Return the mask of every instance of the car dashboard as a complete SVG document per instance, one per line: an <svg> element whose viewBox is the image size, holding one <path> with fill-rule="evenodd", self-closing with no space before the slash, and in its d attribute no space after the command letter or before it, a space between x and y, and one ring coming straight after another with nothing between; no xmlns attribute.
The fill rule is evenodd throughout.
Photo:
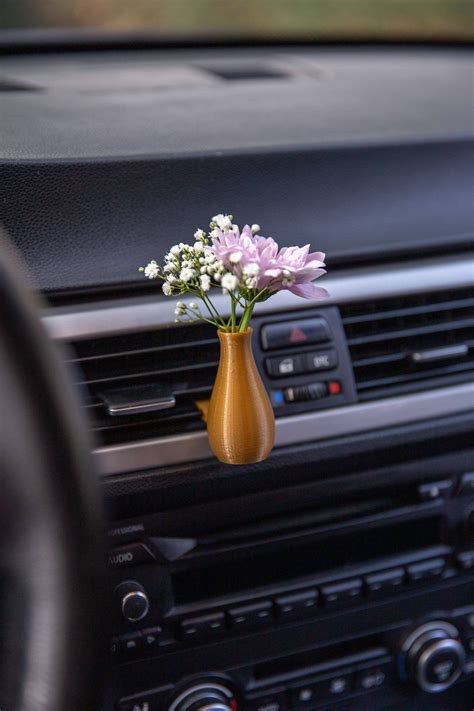
<svg viewBox="0 0 474 711"><path fill-rule="evenodd" d="M80 395L95 465L106 503L109 547L108 599L111 618L109 661L102 711L298 711L302 709L471 709L474 692L474 466L473 462L474 284L472 188L472 115L469 102L470 52L461 48L287 48L142 50L11 55L1 58L4 81L1 219L45 299L42 320L47 333L55 340ZM137 268L223 210L260 225L282 243L309 243L327 253L326 301L313 303L283 292L255 309L253 351L276 416L276 446L266 462L245 466L222 465L211 456L199 402L210 397L219 355L214 331L206 325L184 327L174 324L174 304L138 274ZM136 405L147 387L169 404L151 411ZM225 296L215 300L225 312Z"/></svg>

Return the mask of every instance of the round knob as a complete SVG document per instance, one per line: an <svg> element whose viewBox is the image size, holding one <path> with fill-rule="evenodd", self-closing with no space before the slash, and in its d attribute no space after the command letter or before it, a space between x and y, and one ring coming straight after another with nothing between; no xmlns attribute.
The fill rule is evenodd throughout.
<svg viewBox="0 0 474 711"><path fill-rule="evenodd" d="M442 692L450 687L459 677L463 669L465 658L465 651L458 637L458 633L455 627L447 622L431 622L421 626L409 635L404 642L402 649L407 674L422 690L432 693Z"/></svg>
<svg viewBox="0 0 474 711"><path fill-rule="evenodd" d="M120 602L120 607L123 617L130 622L136 622L142 620L148 614L149 608L149 599L142 585L135 581L127 581L122 583L116 588L115 592Z"/></svg>
<svg viewBox="0 0 474 711"><path fill-rule="evenodd" d="M234 693L226 686L220 683L211 682L207 682L197 683L184 690L170 705L169 711L236 711L237 707L235 701Z"/></svg>

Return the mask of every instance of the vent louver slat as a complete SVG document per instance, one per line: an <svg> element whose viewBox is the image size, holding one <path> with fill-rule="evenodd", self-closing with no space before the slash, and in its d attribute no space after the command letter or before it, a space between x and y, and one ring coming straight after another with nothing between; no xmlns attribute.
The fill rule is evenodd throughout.
<svg viewBox="0 0 474 711"><path fill-rule="evenodd" d="M82 391L86 415L99 444L108 445L204 429L204 424L194 400L205 399L210 396L218 363L219 345L213 328L203 323L195 326L177 327L158 331L134 333L79 341L70 344L70 355L69 362L76 382ZM175 406L168 409L115 416L109 414L103 402L103 393L123 388L124 392L142 385L164 387L172 393L176 401Z"/></svg>
<svg viewBox="0 0 474 711"><path fill-rule="evenodd" d="M445 291L412 295L369 302L363 302L342 306L341 313L352 360L359 399L365 400L388 396L470 380L474 377L474 288L454 291Z"/></svg>

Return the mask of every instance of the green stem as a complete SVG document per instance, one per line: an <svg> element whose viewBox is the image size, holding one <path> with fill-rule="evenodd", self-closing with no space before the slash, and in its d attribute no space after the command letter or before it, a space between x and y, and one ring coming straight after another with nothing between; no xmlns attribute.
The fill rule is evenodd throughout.
<svg viewBox="0 0 474 711"><path fill-rule="evenodd" d="M236 331L236 303L235 299L231 293L231 331L232 333Z"/></svg>
<svg viewBox="0 0 474 711"><path fill-rule="evenodd" d="M239 332L246 332L253 312L254 307L254 303L249 302L245 308L241 321L240 320Z"/></svg>
<svg viewBox="0 0 474 711"><path fill-rule="evenodd" d="M222 318L213 304L210 298L203 294L198 296L202 299L212 318L216 318L216 323L217 327L222 327L226 328L227 326L225 322Z"/></svg>

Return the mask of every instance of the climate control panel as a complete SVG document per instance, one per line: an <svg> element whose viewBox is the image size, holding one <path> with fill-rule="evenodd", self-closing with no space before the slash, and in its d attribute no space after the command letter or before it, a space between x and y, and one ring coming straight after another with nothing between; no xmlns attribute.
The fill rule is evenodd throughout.
<svg viewBox="0 0 474 711"><path fill-rule="evenodd" d="M474 657L471 642L474 638L474 606L454 610L443 619L421 620L417 623L388 631L383 635L369 635L358 642L359 651L350 652L351 643L329 646L325 651L309 649L304 652L273 660L268 659L251 667L231 669L225 672L205 673L184 678L174 685L167 684L158 688L120 700L117 707L118 711L299 711L303 709L318 709L339 700L353 703L353 709L365 708L382 698L376 694L389 695L393 692L403 695L418 693L439 697L463 682L474 683ZM438 708L433 700L433 708Z"/></svg>

